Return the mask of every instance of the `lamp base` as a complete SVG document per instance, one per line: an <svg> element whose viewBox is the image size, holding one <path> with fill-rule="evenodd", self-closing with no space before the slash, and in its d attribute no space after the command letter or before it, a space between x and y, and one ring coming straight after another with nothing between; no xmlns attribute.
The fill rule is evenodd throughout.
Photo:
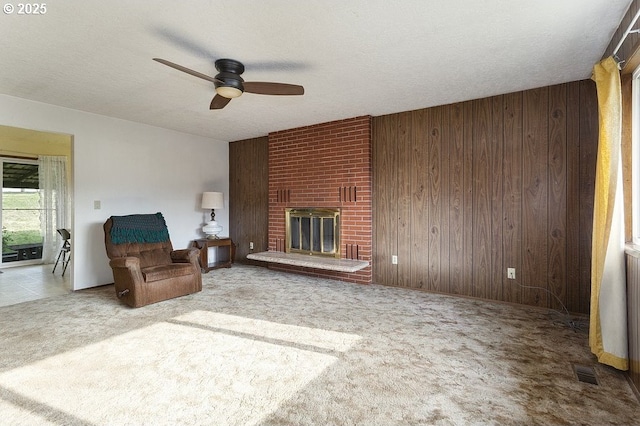
<svg viewBox="0 0 640 426"><path fill-rule="evenodd" d="M203 227L202 228L203 233L205 234L207 239L219 239L218 235L222 230L222 226L221 226L215 221L210 221Z"/></svg>

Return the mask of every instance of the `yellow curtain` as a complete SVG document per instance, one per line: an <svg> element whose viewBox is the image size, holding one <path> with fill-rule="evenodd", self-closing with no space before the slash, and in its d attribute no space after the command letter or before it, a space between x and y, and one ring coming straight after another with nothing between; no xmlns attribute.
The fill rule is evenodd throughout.
<svg viewBox="0 0 640 426"><path fill-rule="evenodd" d="M589 341L591 350L597 357L599 362L609 365L621 370L628 370L626 287L624 249L624 226L622 180L620 153L622 121L621 88L619 71L617 62L610 56L594 66L592 78L596 83L599 112L599 138L597 158L593 223L591 295Z"/></svg>

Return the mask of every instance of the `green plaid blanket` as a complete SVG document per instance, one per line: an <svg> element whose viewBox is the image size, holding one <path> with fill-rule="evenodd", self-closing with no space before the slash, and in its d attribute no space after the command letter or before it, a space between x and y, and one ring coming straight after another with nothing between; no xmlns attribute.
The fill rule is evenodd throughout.
<svg viewBox="0 0 640 426"><path fill-rule="evenodd" d="M169 235L165 220L160 212L155 214L138 214L122 216L112 216L112 227L110 233L112 244L134 243L153 243L165 241L169 239Z"/></svg>

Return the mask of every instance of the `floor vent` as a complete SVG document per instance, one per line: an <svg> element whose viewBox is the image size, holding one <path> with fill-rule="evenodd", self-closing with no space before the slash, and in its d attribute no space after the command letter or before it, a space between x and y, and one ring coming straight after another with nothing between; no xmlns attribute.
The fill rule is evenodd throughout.
<svg viewBox="0 0 640 426"><path fill-rule="evenodd" d="M578 381L595 385L598 385L598 383L595 371L592 367L585 366L579 365L574 364L573 367L578 380Z"/></svg>

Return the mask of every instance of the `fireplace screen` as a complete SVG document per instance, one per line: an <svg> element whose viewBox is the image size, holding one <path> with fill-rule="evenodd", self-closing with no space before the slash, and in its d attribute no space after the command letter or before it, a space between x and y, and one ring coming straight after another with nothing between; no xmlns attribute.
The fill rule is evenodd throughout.
<svg viewBox="0 0 640 426"><path fill-rule="evenodd" d="M288 207L285 211L286 235L286 252L324 255L340 258L339 227L339 217L340 213L339 209L319 208L296 209Z"/></svg>

